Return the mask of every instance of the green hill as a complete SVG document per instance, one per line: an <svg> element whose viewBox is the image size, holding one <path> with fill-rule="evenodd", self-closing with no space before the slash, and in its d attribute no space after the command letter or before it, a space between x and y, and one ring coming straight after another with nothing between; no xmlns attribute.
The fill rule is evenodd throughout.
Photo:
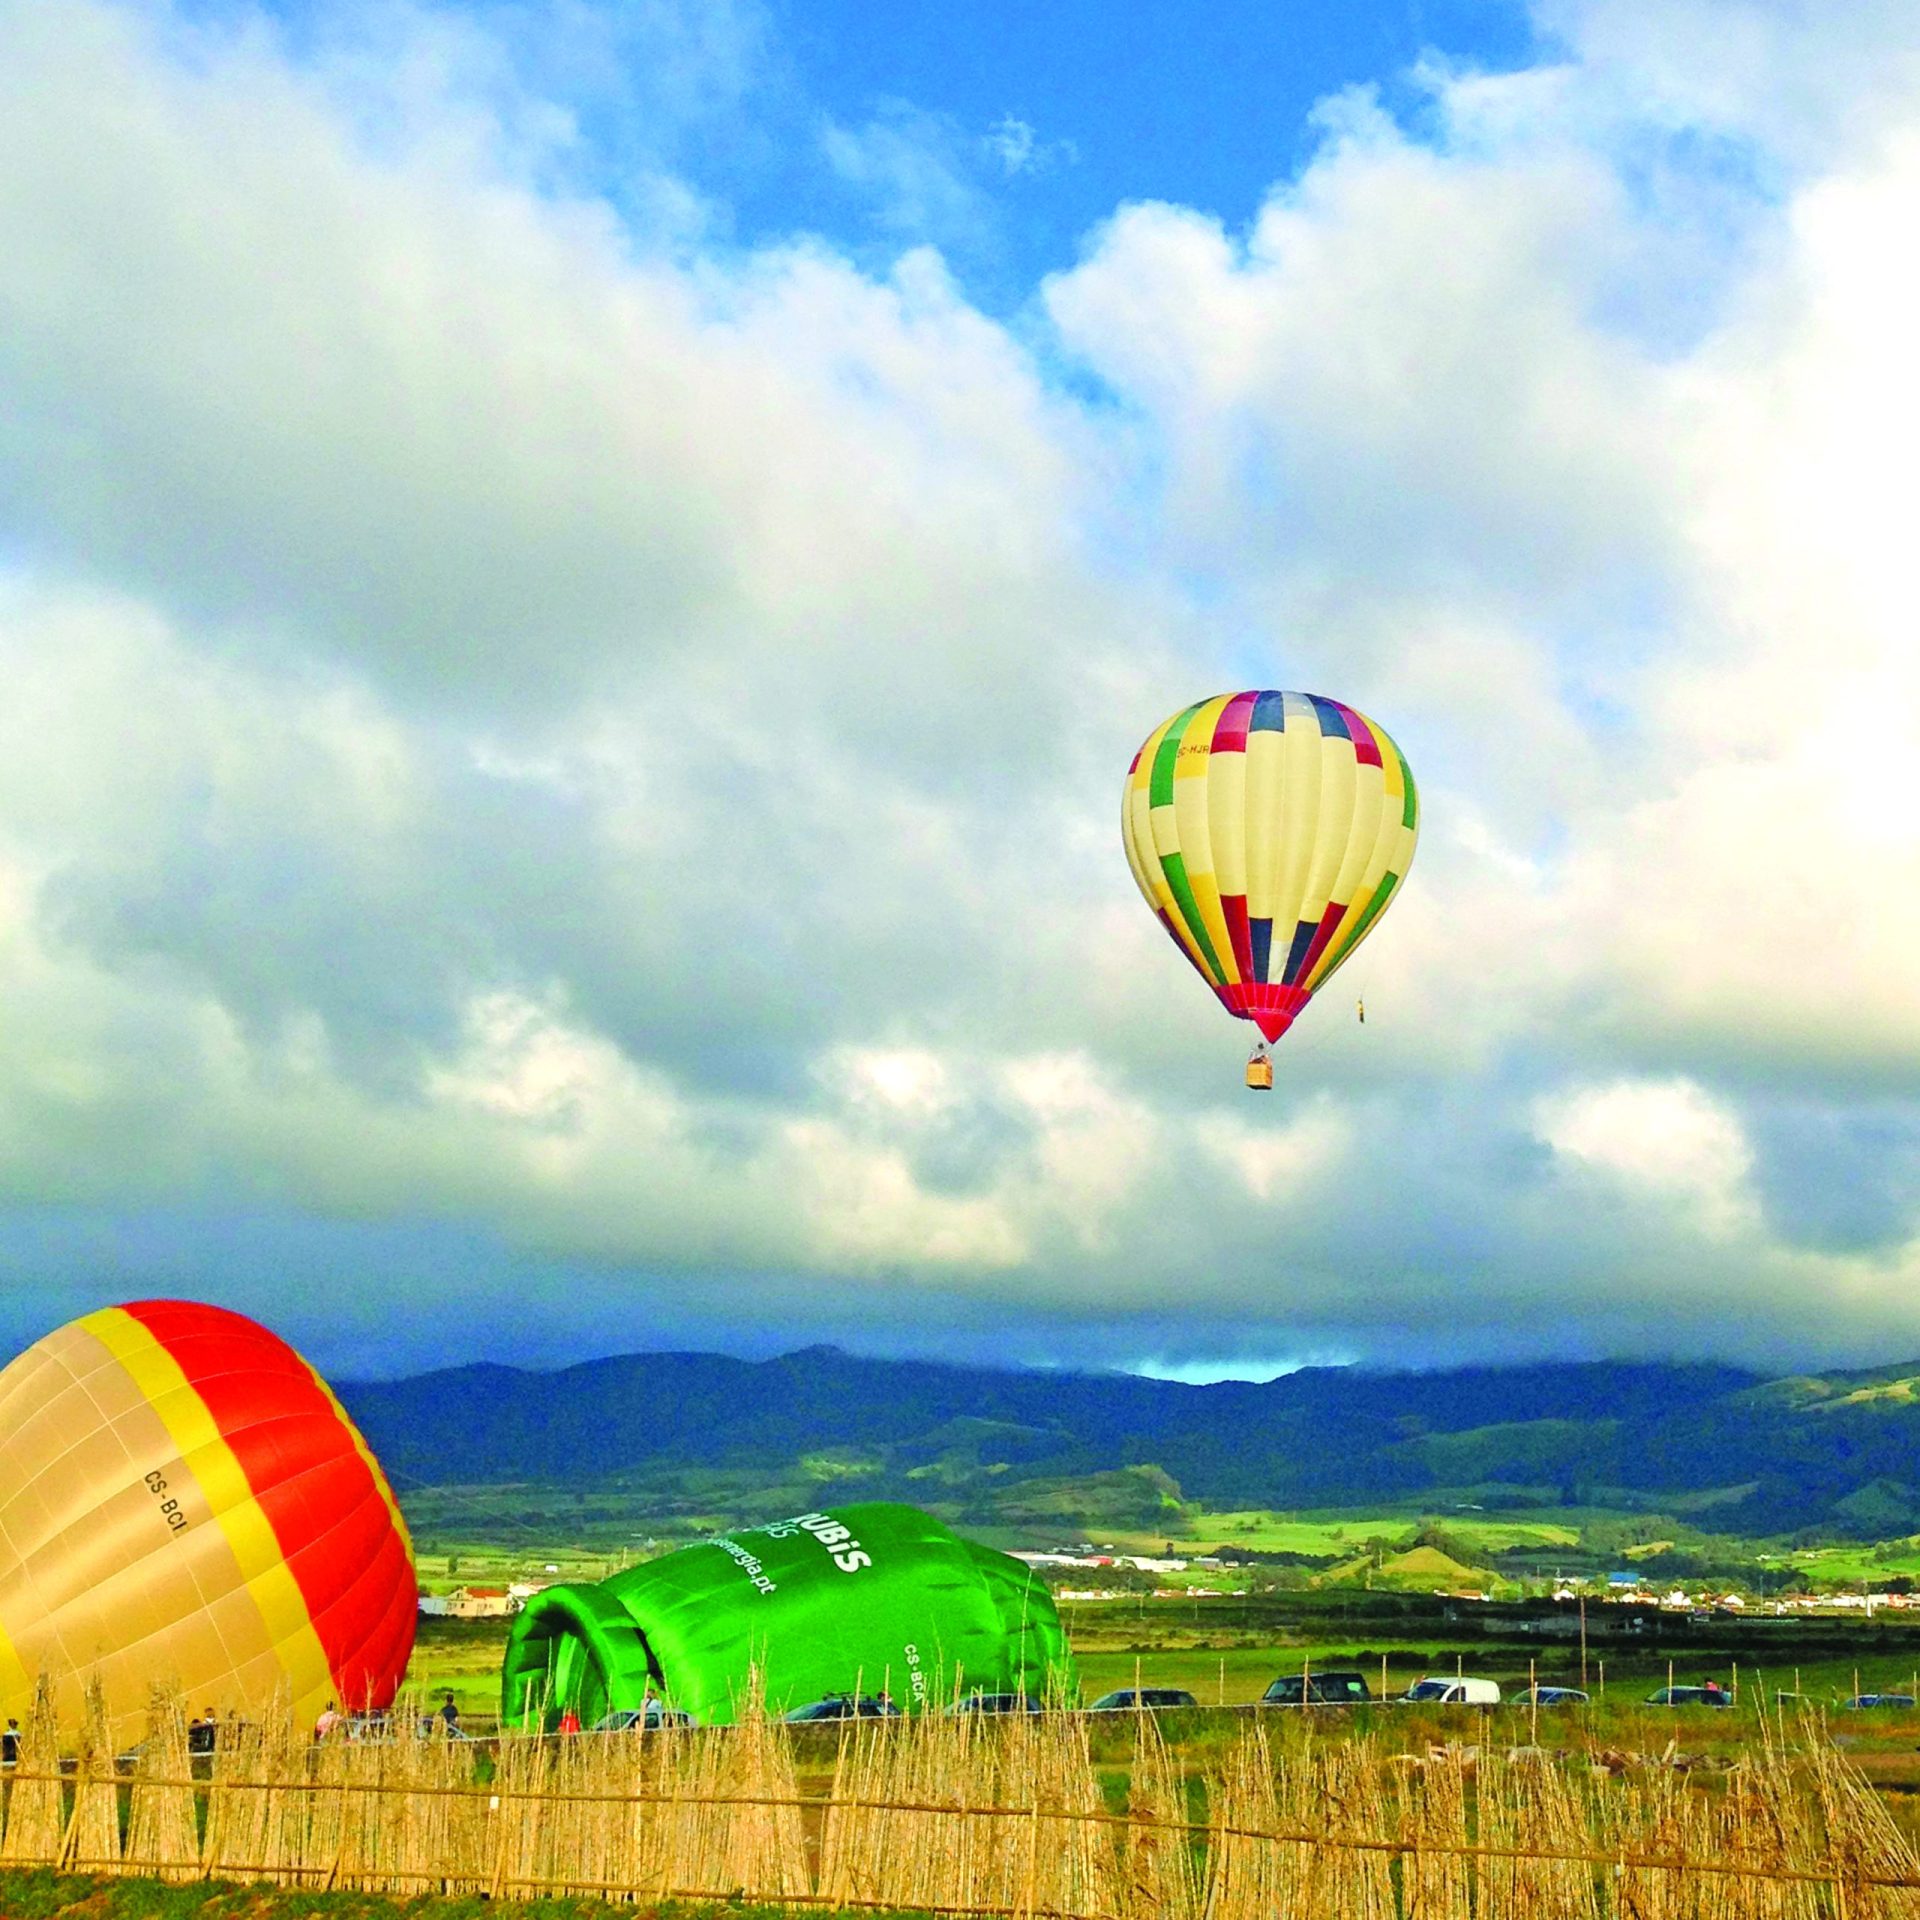
<svg viewBox="0 0 1920 1920"><path fill-rule="evenodd" d="M1920 1527L1920 1366L1775 1378L1709 1365L1599 1363L1407 1373L1312 1368L1272 1381L1198 1387L1134 1376L1000 1371L857 1358L824 1347L756 1363L709 1355L629 1355L544 1374L488 1365L339 1390L402 1488L504 1486L606 1492L610 1504L667 1518L772 1512L849 1497L915 1499L969 1523L1081 1534L1100 1528L1152 1531L1189 1509L1391 1508L1399 1512L1607 1510L1691 1516L1715 1532L1771 1536L1805 1528L1862 1540Z"/></svg>

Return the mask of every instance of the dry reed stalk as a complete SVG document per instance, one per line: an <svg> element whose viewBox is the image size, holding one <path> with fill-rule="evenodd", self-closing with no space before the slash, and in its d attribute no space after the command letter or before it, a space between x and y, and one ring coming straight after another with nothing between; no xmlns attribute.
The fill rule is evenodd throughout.
<svg viewBox="0 0 1920 1920"><path fill-rule="evenodd" d="M363 1882L367 1887L402 1896L433 1890L442 1869L443 1853L440 1837L446 1800L437 1790L443 1782L434 1761L436 1748L452 1742L431 1742L414 1737L419 1718L413 1701L397 1702L388 1720L397 1737L375 1749L379 1756L374 1792L367 1796L374 1818L369 1838L370 1877Z"/></svg>
<svg viewBox="0 0 1920 1920"><path fill-rule="evenodd" d="M1372 1741L1348 1741L1322 1746L1322 1816L1331 1837L1337 1840L1376 1839L1391 1832L1393 1809L1383 1757ZM1350 1889L1341 1894L1342 1910L1369 1920L1391 1920L1395 1902L1392 1857L1375 1849L1348 1848L1343 1855L1327 1855L1329 1866L1343 1860Z"/></svg>
<svg viewBox="0 0 1920 1920"><path fill-rule="evenodd" d="M129 1871L177 1882L199 1877L200 1846L184 1709L178 1688L156 1684L150 1688L145 1742L140 1750L130 1796L126 1856Z"/></svg>
<svg viewBox="0 0 1920 1920"><path fill-rule="evenodd" d="M1328 1834L1331 1825L1325 1800L1326 1774L1333 1757L1317 1735L1310 1717L1303 1714L1298 1721L1285 1723L1273 1752L1272 1811L1267 1826L1291 1833ZM1335 1902L1339 1867L1348 1856L1327 1857L1320 1849L1289 1841L1278 1844L1274 1863L1280 1912L1304 1916L1314 1913L1318 1904ZM1341 1809L1349 1826L1355 1825L1351 1803ZM1366 1761L1377 1760L1369 1744L1361 1750Z"/></svg>
<svg viewBox="0 0 1920 1920"><path fill-rule="evenodd" d="M41 1674L21 1737L14 1776L8 1786L5 1828L0 1837L0 1863L18 1867L54 1865L59 1855L65 1831L64 1792L59 1770L59 1743L49 1677Z"/></svg>
<svg viewBox="0 0 1920 1920"><path fill-rule="evenodd" d="M580 1736L551 1736L537 1739L529 1756L525 1791L534 1797L522 1802L503 1805L503 1813L531 1820L527 1887L517 1890L523 1893L558 1894L585 1877L574 1863L575 1813L569 1799L575 1789L570 1762Z"/></svg>
<svg viewBox="0 0 1920 1920"><path fill-rule="evenodd" d="M224 1727L208 1790L204 1870L392 1892L590 1892L617 1899L682 1893L772 1901L869 1901L896 1908L1187 1920L1897 1920L1920 1920L1920 1887L1879 1884L1920 1877L1920 1861L1864 1780L1811 1724L1804 1752L1788 1752L1768 1734L1723 1780L1689 1781L1679 1754L1609 1779L1580 1755L1383 1754L1371 1739L1321 1739L1307 1717L1248 1726L1211 1779L1204 1898L1192 1863L1182 1771L1149 1717L1136 1725L1126 1818L1105 1815L1081 1717L1055 1712L996 1721L963 1714L851 1723L841 1747L822 1841L818 1895L810 1886L789 1732L754 1701L732 1729L501 1740L492 1788L473 1786L473 1749L445 1740L315 1746L299 1741L284 1710L261 1728ZM148 1739L132 1786L127 1854L119 1854L118 1794L100 1689L90 1687L71 1813L64 1824L50 1693L43 1685L27 1727L0 1834L0 1861L191 1875L195 1801L178 1698L155 1693Z"/></svg>
<svg viewBox="0 0 1920 1920"><path fill-rule="evenodd" d="M404 1864L411 1875L437 1875L437 1890L449 1895L481 1893L489 1888L494 1859L489 1809L493 1790L476 1783L474 1753L460 1741L429 1740L413 1746L416 1776L423 1791L409 1821L409 1856ZM396 1895L435 1890L436 1882L417 1878L395 1888Z"/></svg>
<svg viewBox="0 0 1920 1920"><path fill-rule="evenodd" d="M653 1865L659 1891L710 1888L717 1877L709 1861L717 1827L715 1811L706 1799L717 1787L719 1763L716 1747L719 1736L711 1728L688 1730L677 1743L671 1763L664 1771L660 1789L669 1796L660 1806Z"/></svg>
<svg viewBox="0 0 1920 1920"><path fill-rule="evenodd" d="M583 1884L614 1885L622 1880L622 1841L628 1825L623 1807L606 1796L634 1791L623 1750L626 1736L581 1734L562 1741L553 1788L563 1796L580 1796L564 1811L574 1817L565 1823L559 1851Z"/></svg>
<svg viewBox="0 0 1920 1920"><path fill-rule="evenodd" d="M1111 1832L1086 1818L1067 1818L1042 1820L1040 1837L1049 1869L1036 1888L1039 1906L1059 1913L1113 1914L1119 1906L1118 1873ZM1089 1751L1087 1723L1082 1716L1057 1711L1037 1716L1019 1716L1015 1723L1031 1730L1035 1779L1041 1804L1068 1816L1099 1815L1105 1807Z"/></svg>
<svg viewBox="0 0 1920 1920"><path fill-rule="evenodd" d="M581 1864L589 1876L604 1887L634 1890L651 1882L658 1869L648 1841L659 1829L648 1796L660 1790L662 1751L671 1749L673 1739L666 1731L632 1727L620 1732L587 1737L591 1754L589 1772L590 1790L597 1794L633 1796L625 1805L612 1799L596 1807ZM599 1896L618 1900L620 1893Z"/></svg>
<svg viewBox="0 0 1920 1920"><path fill-rule="evenodd" d="M1189 1833L1186 1780L1151 1715L1141 1714L1136 1728L1129 1777L1128 1824L1122 1831L1121 1912L1146 1916L1168 1916L1168 1920L1191 1920L1199 1913L1200 1887Z"/></svg>
<svg viewBox="0 0 1920 1920"><path fill-rule="evenodd" d="M1761 1869L1775 1865L1805 1871L1819 1871L1819 1840L1806 1814L1804 1794L1796 1794L1793 1775L1779 1758L1763 1758L1759 1764L1741 1763L1730 1773L1717 1813L1718 1857L1730 1865ZM1756 1879L1739 1882L1740 1913L1754 1920L1817 1920L1828 1903L1825 1889L1804 1882Z"/></svg>
<svg viewBox="0 0 1920 1920"><path fill-rule="evenodd" d="M974 1743L971 1716L940 1717L910 1725L881 1721L856 1721L841 1742L821 1852L820 1885L843 1890L833 1897L903 1906L959 1905L977 1898L975 1850L968 1829L980 1823L962 1816L913 1809L966 1803L968 1791L990 1793L991 1766Z"/></svg>
<svg viewBox="0 0 1920 1920"><path fill-rule="evenodd" d="M735 1804L725 1808L717 1841L722 1881L754 1898L776 1901L788 1895L811 1893L803 1825L799 1807L766 1803L794 1799L798 1792L791 1738L784 1723L766 1714L762 1676L756 1671L730 1738L722 1744L719 1792L735 1797Z"/></svg>
<svg viewBox="0 0 1920 1920"><path fill-rule="evenodd" d="M1256 1720L1242 1732L1223 1758L1211 1782L1203 1920L1262 1920L1281 1911L1277 1866L1281 1851L1273 1843L1249 1836L1273 1830L1279 1824L1274 1798L1274 1765L1265 1725Z"/></svg>
<svg viewBox="0 0 1920 1920"><path fill-rule="evenodd" d="M1905 1920L1920 1913L1920 1888L1876 1885L1882 1879L1920 1880L1920 1858L1897 1828L1883 1803L1833 1747L1823 1742L1808 1749L1807 1770L1812 1799L1823 1829L1828 1863L1837 1876L1834 1909L1848 1920Z"/></svg>
<svg viewBox="0 0 1920 1920"><path fill-rule="evenodd" d="M539 1734L504 1734L495 1749L494 1774L489 1793L484 1842L486 1890L496 1897L532 1882L541 1844L543 1802L533 1796L545 1791L547 1743Z"/></svg>
<svg viewBox="0 0 1920 1920"><path fill-rule="evenodd" d="M702 1799L717 1783L718 1758L713 1730L703 1727L685 1731L661 1776L661 1790L669 1797L660 1804L658 1829L659 1867L667 1885L706 1885L709 1877L703 1865L701 1849L711 1841L711 1814Z"/></svg>
<svg viewBox="0 0 1920 1920"><path fill-rule="evenodd" d="M1463 1856L1460 1850L1471 1843L1468 1815L1469 1786L1479 1771L1477 1754L1449 1747L1432 1752L1424 1764L1404 1777L1398 1836L1408 1847L1401 1860L1402 1899L1407 1913L1427 1916L1470 1915L1480 1862Z"/></svg>
<svg viewBox="0 0 1920 1920"><path fill-rule="evenodd" d="M1481 1913L1513 1914L1516 1920L1569 1920L1600 1913L1601 1894L1592 1862L1548 1857L1518 1858L1518 1850L1531 1846L1549 1853L1586 1853L1594 1850L1590 1807L1566 1765L1536 1751L1526 1751L1503 1760L1483 1760L1475 1784L1475 1835L1482 1846L1516 1849L1515 1858L1484 1857L1480 1863L1478 1902Z"/></svg>
<svg viewBox="0 0 1920 1920"><path fill-rule="evenodd" d="M1598 1796L1598 1827L1602 1848L1615 1857L1614 1905L1621 1920L1681 1920L1681 1889L1669 1868L1630 1864L1628 1856L1678 1857L1689 1834L1686 1782L1683 1776L1664 1766L1635 1768L1617 1778Z"/></svg>
<svg viewBox="0 0 1920 1920"><path fill-rule="evenodd" d="M352 1809L358 1816L352 1846L342 1858L343 1881L351 1864L353 1883L365 1889L409 1896L434 1889L444 1872L443 1828L450 1798L440 1790L446 1782L436 1759L441 1748L458 1743L420 1739L415 1732L421 1719L410 1702L390 1714L389 1726L400 1731L387 1741L349 1745L341 1780Z"/></svg>
<svg viewBox="0 0 1920 1920"><path fill-rule="evenodd" d="M990 1901L1006 1876L1001 1860L1008 1821L963 1812L970 1804L997 1804L998 1748L1004 1745L992 1724L973 1711L932 1716L919 1722L911 1745L909 1790L913 1803L941 1809L935 1813L917 1815L918 1826L905 1840L923 1853L928 1869L921 1876L923 1902L946 1906L975 1906Z"/></svg>
<svg viewBox="0 0 1920 1920"><path fill-rule="evenodd" d="M1208 1920L1268 1920L1268 1916L1360 1916L1390 1920L1396 1913L1391 1856L1378 1845L1393 1838L1392 1804L1387 1791L1393 1764L1368 1740L1323 1743L1306 1724L1283 1722L1275 1735L1256 1722L1229 1751L1211 1786L1204 1912Z"/></svg>
<svg viewBox="0 0 1920 1920"><path fill-rule="evenodd" d="M1388 1788L1397 1783L1373 1740L1322 1740L1309 1731L1283 1746L1278 1779L1283 1795L1278 1807L1288 1831L1314 1833L1324 1844L1286 1846L1287 1865L1300 1914L1392 1915L1394 1866L1388 1854L1343 1842L1383 1840L1393 1835L1395 1804Z"/></svg>
<svg viewBox="0 0 1920 1920"><path fill-rule="evenodd" d="M381 1752L377 1743L352 1743L337 1736L312 1746L305 1758L307 1818L302 1850L293 1865L300 1870L295 1884L319 1891L362 1886L363 1828L370 1796L347 1790L363 1782L366 1772L363 1759Z"/></svg>
<svg viewBox="0 0 1920 1920"><path fill-rule="evenodd" d="M984 1912L1114 1914L1120 1896L1113 1828L1100 1818L1103 1808L1081 1721L1068 1713L1052 1711L984 1723L971 1715L924 1715L908 1721L853 1723L840 1747L821 1849L820 1890L828 1902L870 1902L892 1907L957 1906Z"/></svg>
<svg viewBox="0 0 1920 1920"><path fill-rule="evenodd" d="M988 1896L994 1904L1020 1916L1038 1913L1113 1914L1118 1908L1119 1887L1112 1829L1073 1815L1101 1814L1105 1808L1087 1747L1085 1720L1076 1715L1052 1709L1041 1714L1007 1716L989 1747L998 1763L987 1804L1018 1810L1018 1818L987 1817L982 1838L995 1868Z"/></svg>
<svg viewBox="0 0 1920 1920"><path fill-rule="evenodd" d="M838 1746L820 1850L818 1880L821 1893L834 1904L877 1902L886 1897L881 1891L887 1856L887 1813L875 1805L889 1799L893 1748L882 1723L855 1720L844 1730Z"/></svg>
<svg viewBox="0 0 1920 1920"><path fill-rule="evenodd" d="M623 1812L609 1857L617 1866L607 1877L636 1890L661 1889L670 1884L670 1863L667 1857L669 1826L672 1816L667 1804L656 1798L637 1798ZM687 1736L678 1730L634 1728L609 1740L615 1750L608 1759L633 1795L668 1795L679 1772Z"/></svg>
<svg viewBox="0 0 1920 1920"><path fill-rule="evenodd" d="M121 1860L119 1798L114 1751L101 1683L95 1675L86 1684L84 1713L72 1808L60 1852L60 1866L75 1871L106 1873L117 1871Z"/></svg>
<svg viewBox="0 0 1920 1920"><path fill-rule="evenodd" d="M260 1877L281 1885L302 1885L301 1869L308 1859L308 1830L312 1810L307 1781L312 1749L293 1719L290 1694L282 1690L262 1724L260 1779L268 1785L259 1796L263 1804L259 1827L260 1850L252 1861L242 1863Z"/></svg>
<svg viewBox="0 0 1920 1920"><path fill-rule="evenodd" d="M341 1804L342 1828L336 1840L339 1862L334 1885L370 1892L418 1892L420 1887L405 1878L411 1867L413 1826L424 1813L429 1819L434 1797L414 1791L425 1783L417 1750L425 1744L414 1735L417 1719L397 1709L389 1714L387 1737L379 1741L332 1742L334 1794Z"/></svg>
<svg viewBox="0 0 1920 1920"><path fill-rule="evenodd" d="M232 1877L236 1869L252 1877L264 1860L263 1837L268 1796L235 1782L259 1782L263 1777L262 1728L229 1718L220 1727L212 1763L201 1852L201 1872L206 1877Z"/></svg>

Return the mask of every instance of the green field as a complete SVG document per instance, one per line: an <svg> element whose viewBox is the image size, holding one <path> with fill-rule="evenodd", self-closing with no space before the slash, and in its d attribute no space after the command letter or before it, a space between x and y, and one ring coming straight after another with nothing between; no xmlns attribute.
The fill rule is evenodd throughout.
<svg viewBox="0 0 1920 1920"><path fill-rule="evenodd" d="M1239 1510L1197 1515L1191 1525L1194 1538L1265 1552L1286 1552L1333 1560L1345 1559L1374 1539L1398 1544L1409 1540L1421 1522L1406 1512L1327 1516L1278 1514L1259 1510ZM1447 1515L1444 1522L1447 1533L1477 1551L1492 1554L1520 1547L1576 1547L1580 1537L1578 1528L1559 1521L1492 1519L1466 1515Z"/></svg>
<svg viewBox="0 0 1920 1920"><path fill-rule="evenodd" d="M1899 1542L1833 1545L1796 1549L1781 1558L1820 1585L1856 1586L1902 1576L1920 1581L1920 1540L1911 1539Z"/></svg>

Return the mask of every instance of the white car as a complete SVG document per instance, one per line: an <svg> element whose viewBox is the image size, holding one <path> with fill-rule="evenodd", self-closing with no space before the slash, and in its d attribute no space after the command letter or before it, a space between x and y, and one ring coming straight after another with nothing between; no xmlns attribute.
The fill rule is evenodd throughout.
<svg viewBox="0 0 1920 1920"><path fill-rule="evenodd" d="M1417 1681L1401 1698L1404 1703L1492 1706L1500 1704L1501 1694L1497 1683L1485 1679L1456 1676L1428 1676Z"/></svg>

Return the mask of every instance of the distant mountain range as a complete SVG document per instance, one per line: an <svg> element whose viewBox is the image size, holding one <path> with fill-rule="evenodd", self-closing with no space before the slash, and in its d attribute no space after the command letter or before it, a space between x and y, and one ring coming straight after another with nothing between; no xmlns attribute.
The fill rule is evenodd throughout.
<svg viewBox="0 0 1920 1920"><path fill-rule="evenodd" d="M1581 1506L1684 1514L1711 1531L1766 1536L1810 1527L1873 1539L1920 1530L1920 1365L1780 1379L1712 1364L1558 1364L1416 1373L1310 1368L1265 1384L1186 1385L1119 1374L1006 1371L867 1359L819 1346L760 1363L699 1354L629 1354L544 1373L484 1364L338 1390L402 1488L504 1485L619 1489L698 1512L722 1493L764 1484L768 1501L904 1496L971 1518L1071 1525L1101 1478L1116 1503L1106 1517L1146 1524L1178 1499L1224 1508Z"/></svg>

